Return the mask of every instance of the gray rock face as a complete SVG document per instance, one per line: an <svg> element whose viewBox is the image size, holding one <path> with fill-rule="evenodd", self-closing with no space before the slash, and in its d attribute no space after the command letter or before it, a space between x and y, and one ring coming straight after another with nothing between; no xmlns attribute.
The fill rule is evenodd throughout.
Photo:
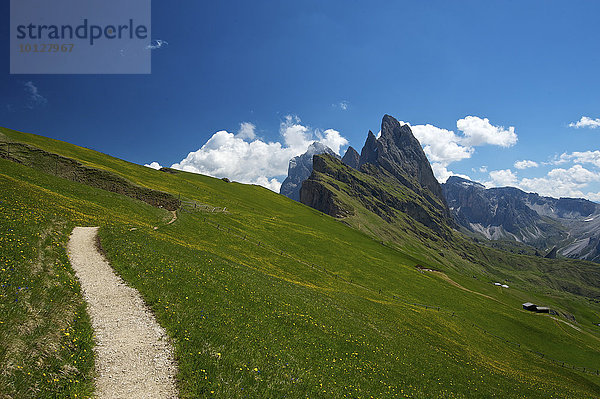
<svg viewBox="0 0 600 399"><path fill-rule="evenodd" d="M307 179L311 175L313 168L313 156L317 154L329 154L339 159L340 157L336 154L328 147L318 142L313 142L308 148L306 153L295 157L290 160L288 170L288 175L282 184L280 189L280 193L296 201L300 201L300 190L303 181Z"/></svg>
<svg viewBox="0 0 600 399"><path fill-rule="evenodd" d="M351 146L347 149L347 150L342 159L342 162L347 165L355 169L358 169L360 164L360 156L356 150Z"/></svg>
<svg viewBox="0 0 600 399"><path fill-rule="evenodd" d="M434 175L429 162L419 142L414 136L408 124L402 125L394 118L389 115L385 115L382 120L381 135L378 139L369 131L368 137L361 153L360 162L361 167L366 164L372 164L385 170L406 186L415 191L421 188L428 190L443 203L445 202L440 185Z"/></svg>
<svg viewBox="0 0 600 399"><path fill-rule="evenodd" d="M361 151L359 162L359 167L363 165L368 163L376 165L377 161L377 150L378 152L377 143L377 139L373 133L369 130L366 141Z"/></svg>
<svg viewBox="0 0 600 399"><path fill-rule="evenodd" d="M335 181L344 183L344 194L357 200L368 210L390 223L394 223L399 213L405 214L444 237L454 224L441 192L441 188L434 176L430 165L418 141L413 135L408 125L402 125L391 116L385 115L382 122L382 134L378 139L370 130L358 161L358 168L350 167L356 160L357 151L348 151L344 158L345 162L327 162L325 156L318 156L313 159L313 175L303 183L301 193L301 202L321 211L337 217L352 213L351 208L343 206L343 200L336 193L342 190ZM323 175L333 179L325 181Z"/></svg>
<svg viewBox="0 0 600 399"><path fill-rule="evenodd" d="M516 188L508 187L486 189L481 184L453 176L442 185L443 193L456 223L473 232L493 240L508 239L532 245L544 251L556 247L555 253L564 256L600 262L600 205L583 199L542 197L534 193L527 193Z"/></svg>

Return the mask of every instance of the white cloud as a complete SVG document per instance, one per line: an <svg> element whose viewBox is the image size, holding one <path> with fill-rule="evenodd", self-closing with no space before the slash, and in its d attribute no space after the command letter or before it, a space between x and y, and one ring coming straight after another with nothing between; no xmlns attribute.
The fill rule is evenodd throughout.
<svg viewBox="0 0 600 399"><path fill-rule="evenodd" d="M529 160L523 160L521 161L517 161L514 163L514 167L518 169L523 169L537 167L540 165L537 162Z"/></svg>
<svg viewBox="0 0 600 399"><path fill-rule="evenodd" d="M570 154L566 153L561 154L559 158L553 162L555 164L559 164L571 161L577 163L589 163L594 165L600 168L600 151L597 150L595 151L574 152Z"/></svg>
<svg viewBox="0 0 600 399"><path fill-rule="evenodd" d="M432 164L438 164L434 169L435 176L441 183L454 173L447 169L449 164L470 158L475 151L475 147L487 144L505 147L514 145L518 139L513 126L506 130L505 128L491 125L488 119L472 116L468 116L457 121L457 126L461 134L456 134L455 132L428 124L411 126L412 131L423 147L425 153ZM488 168L482 167L479 171L485 173Z"/></svg>
<svg viewBox="0 0 600 399"><path fill-rule="evenodd" d="M454 132L428 124L426 125L419 125L411 126L411 130L415 136L423 146L425 152L431 162L436 162L447 165L452 162L459 161L463 159L470 158L474 151L474 148L460 145L461 138L457 136Z"/></svg>
<svg viewBox="0 0 600 399"><path fill-rule="evenodd" d="M471 171L475 173L487 173L488 171L487 165L486 167L485 165L478 168L471 168Z"/></svg>
<svg viewBox="0 0 600 399"><path fill-rule="evenodd" d="M332 106L339 109L344 111L348 110L349 106L350 105L348 101L344 100L336 104L332 104Z"/></svg>
<svg viewBox="0 0 600 399"><path fill-rule="evenodd" d="M158 39L156 40L152 40L150 44L146 46L146 49L151 50L155 50L168 45L169 44L168 42L163 40Z"/></svg>
<svg viewBox="0 0 600 399"><path fill-rule="evenodd" d="M568 169L564 169L560 168L554 169L548 172L547 176L558 181L567 181L572 182L575 184L585 184L593 181L597 181L600 177L599 174L586 169L582 166L577 164L572 167Z"/></svg>
<svg viewBox="0 0 600 399"><path fill-rule="evenodd" d="M596 128L600 127L600 118L593 119L586 116L582 116L580 120L576 122L569 123L569 127L580 128Z"/></svg>
<svg viewBox="0 0 600 399"><path fill-rule="evenodd" d="M600 192L592 193L594 192L590 192L584 195L589 200L595 202L600 203Z"/></svg>
<svg viewBox="0 0 600 399"><path fill-rule="evenodd" d="M519 184L522 189L535 192L541 195L556 197L567 197L596 198L597 194L593 193L584 194L582 190L586 188L590 183L600 181L600 174L589 170L580 165L575 165L568 169L558 168L550 170L546 176L538 178L523 178Z"/></svg>
<svg viewBox="0 0 600 399"><path fill-rule="evenodd" d="M513 146L518 140L514 127L505 128L501 126L495 126L490 123L488 118L481 118L474 116L468 116L457 121L457 127L464 135L461 140L461 143L468 146L476 146L489 144L505 147Z"/></svg>
<svg viewBox="0 0 600 399"><path fill-rule="evenodd" d="M235 136L244 140L252 140L256 138L255 129L256 129L255 125L249 122L242 122L240 125L240 130L239 128L237 135Z"/></svg>
<svg viewBox="0 0 600 399"><path fill-rule="evenodd" d="M200 173L220 178L225 177L238 182L261 185L274 191L278 192L281 184L280 178L285 177L290 159L305 152L310 144L314 141L318 141L330 147L335 152L339 154L342 147L349 143L337 130L328 129L323 132L303 125L298 117L287 115L280 125L280 132L283 142L268 142L255 138L255 126L247 122L241 124L238 134L221 131L216 133L198 150L189 153L187 157L178 163L173 164L172 168L196 173Z"/></svg>
<svg viewBox="0 0 600 399"><path fill-rule="evenodd" d="M453 171L448 170L444 164L440 163L432 163L431 166L434 174L436 178L440 183L444 183L451 176L456 176L464 178L469 180L473 180L469 176L461 174L454 173Z"/></svg>
<svg viewBox="0 0 600 399"><path fill-rule="evenodd" d="M251 184L256 184L262 186L271 190L277 193L281 192L280 191L281 185L282 183L275 178L268 179L267 177L261 176L254 180L256 181L248 182Z"/></svg>
<svg viewBox="0 0 600 399"><path fill-rule="evenodd" d="M28 81L24 83L24 90L28 93L27 108L33 109L37 107L45 105L47 103L47 99L39 93L39 91L32 81Z"/></svg>
<svg viewBox="0 0 600 399"><path fill-rule="evenodd" d="M307 127L300 124L300 120L297 116L287 115L284 120L280 125L280 134L283 136L285 145L290 148L302 148L306 149L307 147L306 143L310 141L311 133Z"/></svg>
<svg viewBox="0 0 600 399"><path fill-rule="evenodd" d="M154 169L158 170L162 168L162 167L158 162L154 161L149 164L145 164L144 166Z"/></svg>
<svg viewBox="0 0 600 399"><path fill-rule="evenodd" d="M517 178L516 174L509 169L505 169L503 170L495 170L488 173L492 181L485 182L484 185L489 188L490 187L496 187L517 186Z"/></svg>
<svg viewBox="0 0 600 399"><path fill-rule="evenodd" d="M585 198L594 201L600 201L600 193L589 192L591 185L600 182L600 172L590 170L585 168L581 164L576 164L569 168L555 168L550 170L543 177L526 178L518 179L516 174L509 169L493 171L489 173L491 180L484 183L487 187L513 186L528 192L534 192L544 196L548 196L557 198L562 197ZM580 162L588 162L600 166L595 162L600 162L600 151L589 151L580 153L564 154L556 160L548 164L566 163L571 161ZM519 167L516 162L514 167Z"/></svg>
<svg viewBox="0 0 600 399"><path fill-rule="evenodd" d="M319 142L331 148L335 153L339 154L342 147L348 145L348 140L342 136L339 132L333 129L326 129L322 134L319 132L316 133Z"/></svg>

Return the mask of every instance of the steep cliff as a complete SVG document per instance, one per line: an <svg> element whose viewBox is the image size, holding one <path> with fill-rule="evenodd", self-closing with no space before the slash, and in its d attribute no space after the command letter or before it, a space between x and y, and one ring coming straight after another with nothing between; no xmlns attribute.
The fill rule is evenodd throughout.
<svg viewBox="0 0 600 399"><path fill-rule="evenodd" d="M295 157L290 160L288 170L288 175L282 184L280 189L280 193L296 201L300 201L300 189L303 181L307 179L312 172L313 166L313 156L317 154L323 154L325 153L339 158L330 148L318 142L313 142L304 154Z"/></svg>
<svg viewBox="0 0 600 399"><path fill-rule="evenodd" d="M342 159L342 162L347 165L355 169L358 169L360 165L360 155L351 145L347 150Z"/></svg>

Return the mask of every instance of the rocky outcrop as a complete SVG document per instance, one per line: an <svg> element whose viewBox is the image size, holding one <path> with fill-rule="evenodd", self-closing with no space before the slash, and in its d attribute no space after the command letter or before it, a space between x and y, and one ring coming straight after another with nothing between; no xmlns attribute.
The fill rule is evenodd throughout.
<svg viewBox="0 0 600 399"><path fill-rule="evenodd" d="M345 207L337 201L334 193L321 183L316 181L306 180L302 184L302 189L300 192L300 202L331 216L339 218L346 217L353 214L353 209L349 207Z"/></svg>
<svg viewBox="0 0 600 399"><path fill-rule="evenodd" d="M373 133L369 130L366 141L361 151L359 162L359 167L369 163L375 165L377 164L377 150L378 152L377 143L377 139Z"/></svg>
<svg viewBox="0 0 600 399"><path fill-rule="evenodd" d="M358 169L360 165L360 156L356 150L351 146L347 148L347 150L342 159L342 162L348 166L349 166L355 169Z"/></svg>
<svg viewBox="0 0 600 399"><path fill-rule="evenodd" d="M544 256L545 258L552 259L556 259L557 257L557 249L558 248L554 247L549 251L549 253Z"/></svg>
<svg viewBox="0 0 600 399"><path fill-rule="evenodd" d="M45 173L97 188L133 198L147 203L152 206L174 211L180 207L181 201L172 194L140 186L111 171L100 169L85 165L74 159L55 154L25 143L7 141L4 137L0 137L0 144L6 144L6 151L0 151L0 157L18 163L25 165Z"/></svg>
<svg viewBox="0 0 600 399"><path fill-rule="evenodd" d="M280 193L296 201L300 201L300 190L303 181L307 179L311 175L313 168L313 156L317 154L329 154L335 157L340 158L330 148L318 142L313 142L308 148L306 153L295 157L290 160L288 170L288 175L282 184L280 189Z"/></svg>

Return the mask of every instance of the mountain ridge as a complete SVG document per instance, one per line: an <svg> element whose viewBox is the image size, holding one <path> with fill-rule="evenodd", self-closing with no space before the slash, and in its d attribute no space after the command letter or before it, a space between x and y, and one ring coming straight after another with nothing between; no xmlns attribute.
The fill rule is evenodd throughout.
<svg viewBox="0 0 600 399"><path fill-rule="evenodd" d="M541 196L536 193L529 193L514 187L486 188L479 183L452 175L442 186L443 192L456 223L471 232L490 240L511 240L524 243L546 252L556 246L556 252L563 256L600 262L600 204L578 198L556 198Z"/></svg>

